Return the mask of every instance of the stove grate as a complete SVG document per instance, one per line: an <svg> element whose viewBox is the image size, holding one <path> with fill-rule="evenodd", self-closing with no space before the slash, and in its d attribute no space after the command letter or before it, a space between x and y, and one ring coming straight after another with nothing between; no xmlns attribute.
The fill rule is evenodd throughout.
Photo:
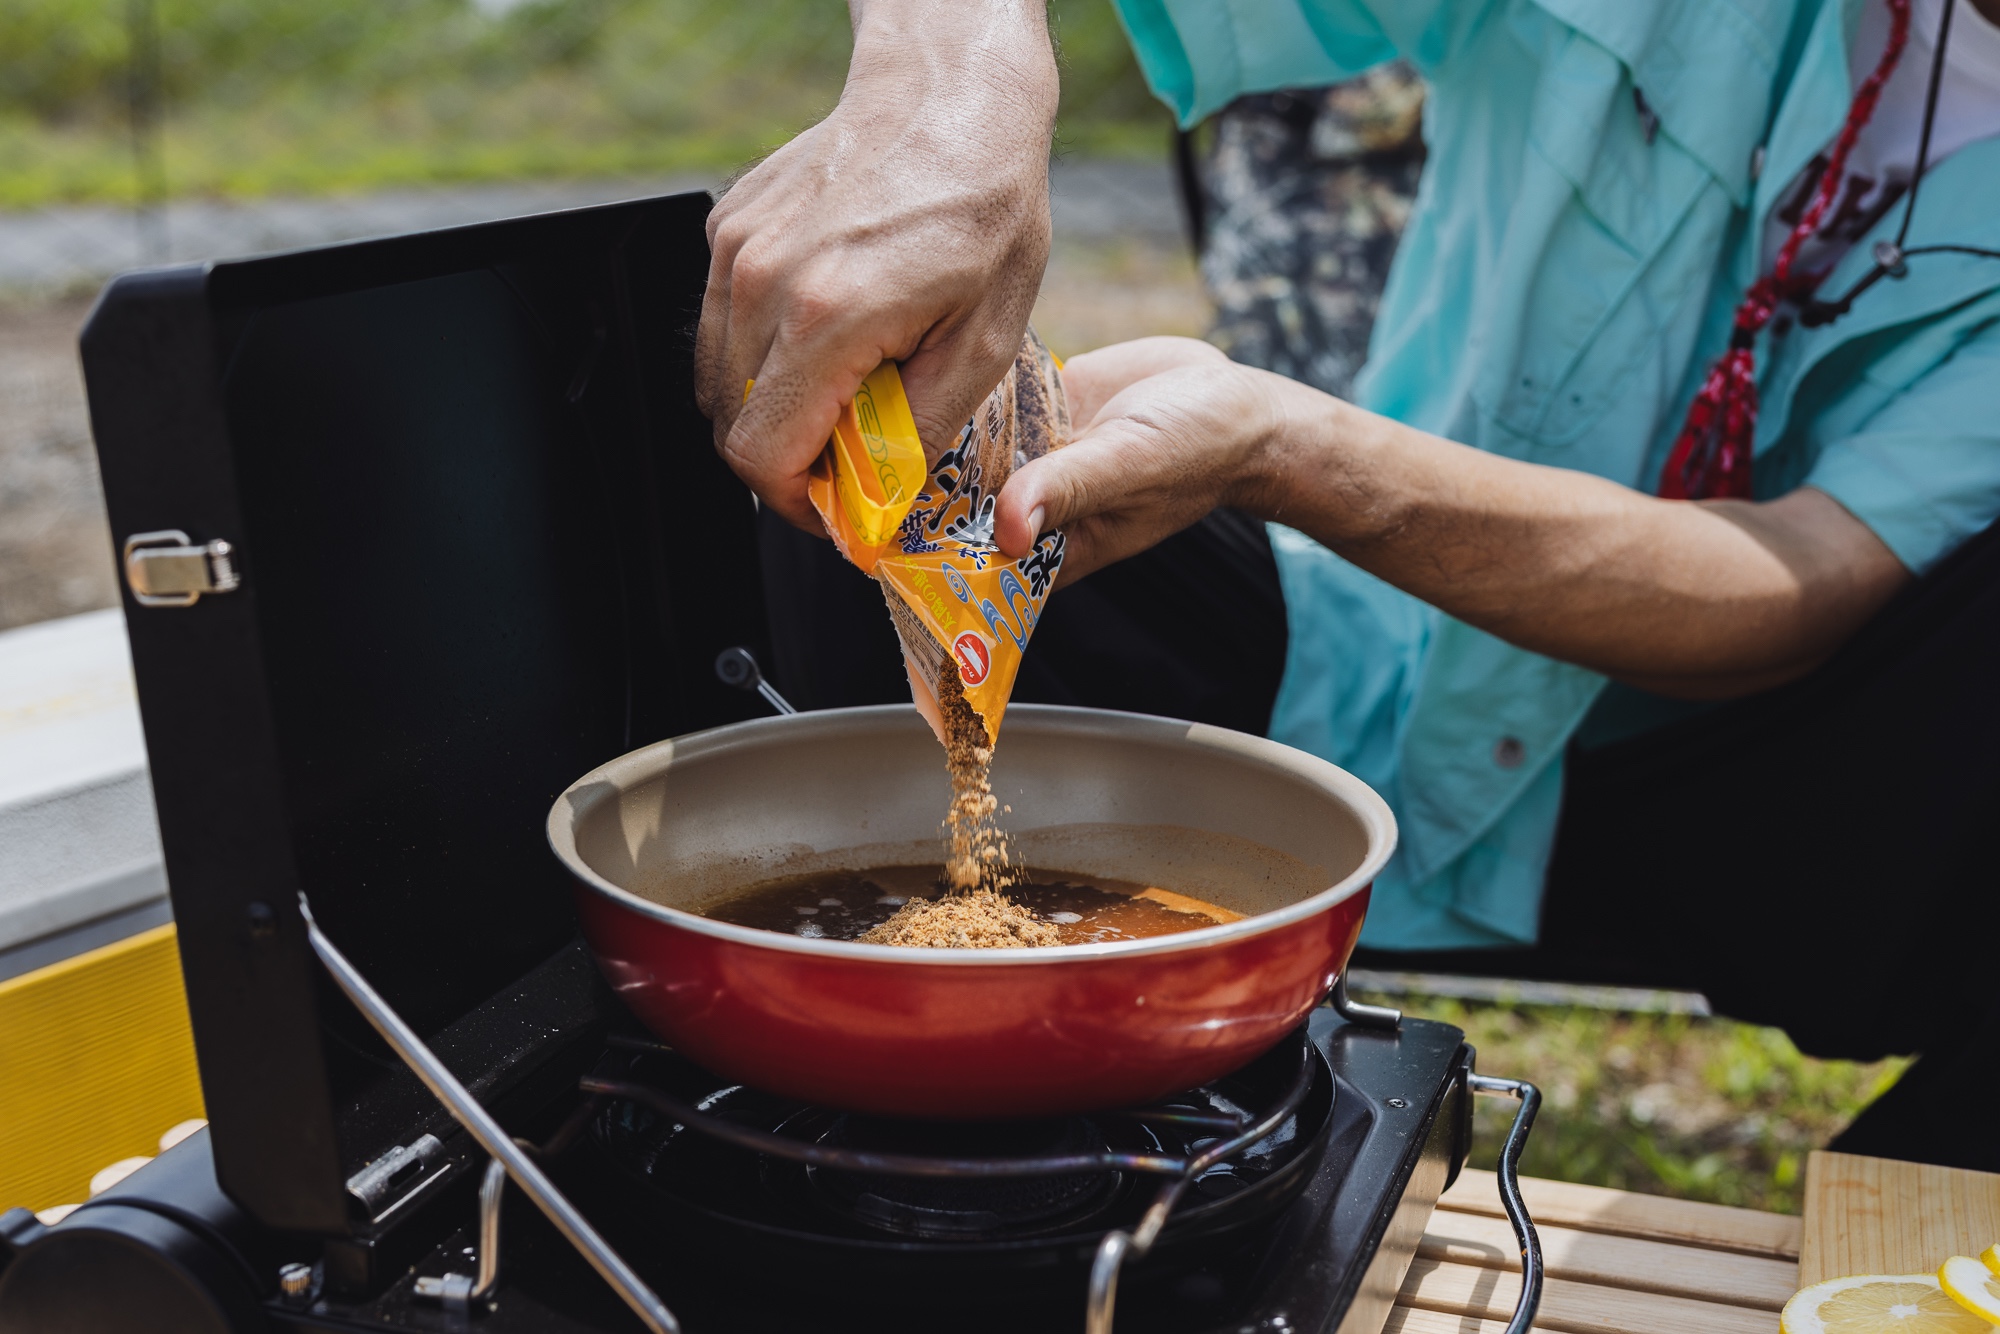
<svg viewBox="0 0 2000 1334"><path fill-rule="evenodd" d="M635 1102L667 1117L686 1128L757 1153L820 1168L863 1174L947 1178L1036 1177L1098 1172L1126 1171L1184 1179L1265 1139L1296 1112L1310 1089L1314 1072L1309 1039L1303 1025L1284 1041L1295 1054L1296 1072L1286 1093L1259 1119L1246 1114L1232 1117L1168 1107L1131 1109L1112 1114L1140 1121L1156 1121L1213 1130L1226 1136L1193 1155L1125 1151L1109 1147L1040 1154L917 1154L807 1141L731 1121L700 1110L693 1103L649 1084L587 1075L579 1083L585 1093ZM663 1044L648 1044L649 1049L664 1055L672 1051Z"/></svg>
<svg viewBox="0 0 2000 1334"><path fill-rule="evenodd" d="M1035 1180L1059 1196L1068 1184L1093 1174L1135 1173L1161 1178L1159 1189L1135 1226L1109 1230L1097 1245L1087 1297L1086 1328L1089 1334L1110 1334L1119 1278L1126 1261L1144 1257L1154 1244L1191 1185L1215 1168L1269 1141L1296 1116L1314 1085L1318 1067L1307 1027L1302 1025L1278 1045L1289 1057L1289 1082L1262 1114L1165 1106L1130 1109L1111 1114L1129 1120L1209 1132L1193 1140L1182 1153L1130 1151L1108 1146L1023 1154L920 1154L807 1140L727 1119L649 1083L591 1075L579 1081L584 1093L643 1106L686 1129L751 1152L850 1178L898 1178L976 1182ZM617 1046L665 1055L672 1052L666 1045L625 1038ZM890 1208L891 1217L909 1223L910 1211Z"/></svg>

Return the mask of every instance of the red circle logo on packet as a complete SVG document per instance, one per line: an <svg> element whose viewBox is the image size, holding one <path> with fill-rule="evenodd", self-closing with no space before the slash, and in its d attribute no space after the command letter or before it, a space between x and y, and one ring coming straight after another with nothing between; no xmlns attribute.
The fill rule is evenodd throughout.
<svg viewBox="0 0 2000 1334"><path fill-rule="evenodd" d="M961 679L965 684L976 686L986 679L991 669L991 644L975 631L968 630L957 636L953 643L953 653L957 660Z"/></svg>

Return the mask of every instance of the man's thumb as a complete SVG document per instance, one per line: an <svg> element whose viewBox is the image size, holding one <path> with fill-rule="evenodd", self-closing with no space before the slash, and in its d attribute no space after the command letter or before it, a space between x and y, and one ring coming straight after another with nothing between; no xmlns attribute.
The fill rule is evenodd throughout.
<svg viewBox="0 0 2000 1334"><path fill-rule="evenodd" d="M1090 477L1102 451L1088 443L1075 443L1033 461L1012 476L1002 490L995 510L995 543L1015 560L1024 557L1043 533L1060 528L1083 515L1088 508L1084 503Z"/></svg>

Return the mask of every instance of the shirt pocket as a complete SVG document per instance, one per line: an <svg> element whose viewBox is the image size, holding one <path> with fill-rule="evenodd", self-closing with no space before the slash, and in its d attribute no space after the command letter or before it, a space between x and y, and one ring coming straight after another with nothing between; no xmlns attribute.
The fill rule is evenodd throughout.
<svg viewBox="0 0 2000 1334"><path fill-rule="evenodd" d="M1647 402L1657 415L1661 387L1679 384L1734 211L1726 189L1704 163L1661 130L1647 143L1626 72L1615 56L1574 35L1539 83L1525 171L1554 193L1546 231L1522 242L1506 262L1517 266L1512 310L1514 355L1477 380L1472 395L1481 410L1506 430L1534 445L1561 447L1577 441L1631 393L1634 374L1650 365L1656 385ZM1622 436L1641 423L1622 423Z"/></svg>

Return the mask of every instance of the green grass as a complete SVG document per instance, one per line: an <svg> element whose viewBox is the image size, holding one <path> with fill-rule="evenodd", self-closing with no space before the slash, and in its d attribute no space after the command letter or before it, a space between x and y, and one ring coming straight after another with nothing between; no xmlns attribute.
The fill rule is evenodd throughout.
<svg viewBox="0 0 2000 1334"><path fill-rule="evenodd" d="M1540 1085L1546 1099L1521 1165L1531 1175L1795 1214L1801 1209L1805 1155L1824 1143L1899 1075L1908 1062L1894 1059L1866 1065L1802 1057L1782 1032L1718 1019L1407 997L1393 1000L1409 1013L1452 1023L1466 1030L1483 1073L1528 1079ZM1504 1099L1480 1099L1471 1165L1493 1167L1515 1106Z"/></svg>
<svg viewBox="0 0 2000 1334"><path fill-rule="evenodd" d="M702 172L721 176L759 157L826 113L838 98L850 45L846 7L837 0L531 0L495 15L468 0L159 0L165 184L170 195L226 197L354 191L393 186L512 179ZM128 202L137 191L128 119L126 0L17 0L0 8L0 207L22 208L63 201ZM1144 88L1108 0L1059 0L1053 8L1066 79L1058 148L1080 154L1159 154L1167 139L1169 118Z"/></svg>

